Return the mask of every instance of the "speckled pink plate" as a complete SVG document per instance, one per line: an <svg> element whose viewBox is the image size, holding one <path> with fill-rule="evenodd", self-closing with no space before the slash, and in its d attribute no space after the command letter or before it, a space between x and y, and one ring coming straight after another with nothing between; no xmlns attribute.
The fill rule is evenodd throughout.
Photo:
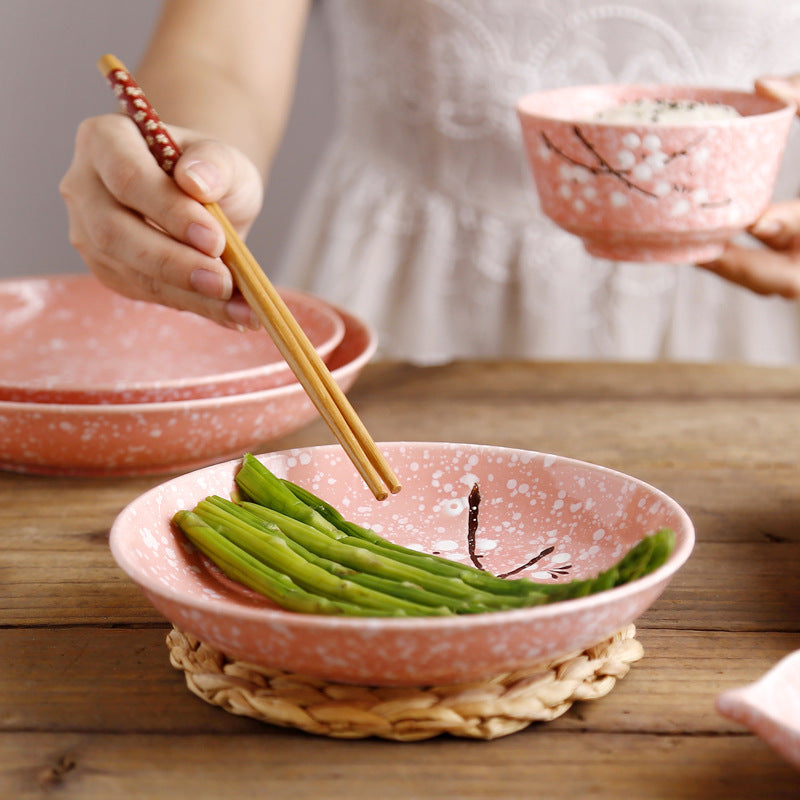
<svg viewBox="0 0 800 800"><path fill-rule="evenodd" d="M251 393L171 402L130 404L68 404L0 402L0 469L39 474L101 476L153 474L186 470L235 457L298 429L319 416L299 382L295 380L282 386ZM330 357L329 364L333 377L345 392L350 388L377 348L377 337L369 327L352 315L337 308L346 328L343 340Z"/></svg>
<svg viewBox="0 0 800 800"><path fill-rule="evenodd" d="M257 664L319 676L327 680L372 685L419 685L476 680L578 650L601 640L638 617L657 598L693 549L694 533L690 518L674 500L644 482L606 468L548 454L476 444L399 442L379 445L403 484L401 492L380 503L374 499L339 446L323 446L261 455L271 470L294 481L334 504L345 516L403 544L466 562L469 558L467 495L477 480L482 494L476 552L485 568L499 575L529 563L523 574L542 581L565 581L592 575L615 562L631 546L654 528L670 525L677 533L677 547L666 564L641 580L596 595L535 608L446 618L354 618L292 613L219 580L169 522L173 513L211 494L229 494L239 460L184 475L146 492L121 512L111 528L110 547L119 565L142 589L154 606L175 625L229 654Z"/></svg>
<svg viewBox="0 0 800 800"><path fill-rule="evenodd" d="M226 329L200 316L122 297L101 285L90 273L0 281L0 401L59 403L130 403L163 402L246 393L276 387L296 379L270 337L264 331L240 332ZM322 359L327 360L344 337L345 323L332 307L314 296L283 288L279 291Z"/></svg>
<svg viewBox="0 0 800 800"><path fill-rule="evenodd" d="M725 692L718 696L716 704L718 710L722 715L747 727L771 746L794 766L800 769L800 651L795 651L782 659L771 669L754 683Z"/></svg>

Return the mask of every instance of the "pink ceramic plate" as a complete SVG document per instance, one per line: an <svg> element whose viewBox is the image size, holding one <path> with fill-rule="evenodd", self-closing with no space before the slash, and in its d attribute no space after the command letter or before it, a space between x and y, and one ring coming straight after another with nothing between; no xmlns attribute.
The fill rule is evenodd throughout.
<svg viewBox="0 0 800 800"><path fill-rule="evenodd" d="M98 405L0 402L0 468L29 473L65 475L126 475L160 473L184 470L235 457L298 429L319 415L297 380L284 385L258 392L214 398L203 398L178 402ZM346 326L345 338L331 356L329 366L336 381L346 392L375 352L377 340L373 331L355 317L337 309Z"/></svg>
<svg viewBox="0 0 800 800"><path fill-rule="evenodd" d="M784 658L758 680L750 685L725 692L717 698L717 708L721 714L747 727L763 739L794 766L800 769L800 650Z"/></svg>
<svg viewBox="0 0 800 800"><path fill-rule="evenodd" d="M266 666L320 676L328 680L374 685L414 685L469 681L520 668L592 645L638 617L659 595L692 550L695 532L687 515L673 499L635 478L595 465L541 453L475 444L400 442L379 445L404 485L401 493L376 502L339 446L323 446L262 455L262 459L278 476L286 476L334 504L348 518L370 526L388 539L467 562L467 495L476 481L482 493L476 551L484 568L500 574L530 563L523 573L537 580L561 582L594 574L618 560L627 549L656 527L671 526L677 533L677 548L664 566L636 582L591 596L535 608L453 617L399 619L338 617L287 612L217 579L169 521L176 510L191 507L208 494L229 494L239 460L181 476L149 491L125 508L113 524L110 540L113 556L159 611L181 629L234 656Z"/></svg>
<svg viewBox="0 0 800 800"><path fill-rule="evenodd" d="M106 288L89 274L0 281L0 400L51 403L131 403L160 402L247 393L285 384L296 378L265 331L243 332L231 331L199 316L148 303L129 300ZM336 311L317 297L281 288L282 297L320 355L327 360L344 335L344 323Z"/></svg>

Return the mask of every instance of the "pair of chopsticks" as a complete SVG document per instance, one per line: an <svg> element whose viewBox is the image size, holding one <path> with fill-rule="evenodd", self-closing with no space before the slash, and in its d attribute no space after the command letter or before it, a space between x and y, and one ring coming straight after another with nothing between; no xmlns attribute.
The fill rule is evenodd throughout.
<svg viewBox="0 0 800 800"><path fill-rule="evenodd" d="M238 288L259 319L319 412L376 498L382 500L401 489L397 478L328 369L274 287L217 203L207 203L206 207L222 226L227 241L221 258L231 271ZM107 53L98 62L98 68L107 79L119 100L121 109L134 121L161 168L171 177L181 152L140 88L121 61Z"/></svg>

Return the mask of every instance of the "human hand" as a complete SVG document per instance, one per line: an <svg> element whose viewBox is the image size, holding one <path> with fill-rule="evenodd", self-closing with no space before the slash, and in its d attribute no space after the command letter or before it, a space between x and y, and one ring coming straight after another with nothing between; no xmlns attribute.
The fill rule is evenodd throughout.
<svg viewBox="0 0 800 800"><path fill-rule="evenodd" d="M800 199L771 205L748 231L751 235L766 247L757 248L728 244L723 254L713 261L699 265L734 283L741 285L759 294L768 295L779 295L788 299L800 299ZM800 109L800 73L786 78L764 78L756 81L756 91L761 94L793 104Z"/></svg>
<svg viewBox="0 0 800 800"><path fill-rule="evenodd" d="M223 230L202 203L218 202L238 231L244 235L262 206L263 188L258 170L240 151L191 131L170 126L170 133L183 151L172 179L157 165L132 121L120 114L109 114L85 120L78 128L73 160L59 186L68 210L70 240L97 278L108 287L133 299L146 300L197 313L228 327L258 327L257 319L235 288L229 271L219 258L225 246Z"/></svg>

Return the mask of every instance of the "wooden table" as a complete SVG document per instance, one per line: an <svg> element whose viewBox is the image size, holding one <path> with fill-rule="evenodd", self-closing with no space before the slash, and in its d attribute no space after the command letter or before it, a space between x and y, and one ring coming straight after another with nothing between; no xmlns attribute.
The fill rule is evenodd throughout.
<svg viewBox="0 0 800 800"><path fill-rule="evenodd" d="M411 744L374 739L349 741L317 737L233 716L188 694L181 674L169 666L164 640L169 627L113 562L106 541L111 522L124 505L166 476L102 480L0 474L0 798L265 798L379 800L426 798L777 798L800 797L800 775L759 739L714 712L716 693L755 679L800 642L800 371L722 366L463 363L433 368L380 363L367 368L351 395L355 406L376 439L475 441L543 450L605 464L644 479L675 497L694 519L698 537L695 553L661 598L637 623L646 655L605 699L574 705L564 717L491 742L441 737ZM316 423L278 443L278 447L332 441L322 423Z"/></svg>

